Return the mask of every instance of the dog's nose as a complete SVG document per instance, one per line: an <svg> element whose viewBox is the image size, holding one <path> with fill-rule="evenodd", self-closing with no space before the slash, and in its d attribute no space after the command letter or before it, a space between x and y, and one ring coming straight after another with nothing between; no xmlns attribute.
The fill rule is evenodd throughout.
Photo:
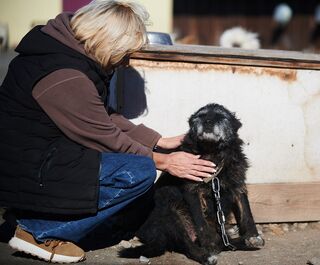
<svg viewBox="0 0 320 265"><path fill-rule="evenodd" d="M208 119L206 119L205 122L205 124L209 125L213 125L214 124L212 120Z"/></svg>

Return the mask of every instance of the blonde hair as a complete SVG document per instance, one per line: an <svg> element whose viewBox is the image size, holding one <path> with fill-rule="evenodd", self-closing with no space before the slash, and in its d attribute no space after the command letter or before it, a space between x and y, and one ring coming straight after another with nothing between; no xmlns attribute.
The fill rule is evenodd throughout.
<svg viewBox="0 0 320 265"><path fill-rule="evenodd" d="M105 68L118 64L125 56L142 48L147 42L146 23L149 17L149 15L145 8L137 3L114 0L95 0L78 10L71 19L70 24L77 40L84 44L85 51L90 54Z"/></svg>

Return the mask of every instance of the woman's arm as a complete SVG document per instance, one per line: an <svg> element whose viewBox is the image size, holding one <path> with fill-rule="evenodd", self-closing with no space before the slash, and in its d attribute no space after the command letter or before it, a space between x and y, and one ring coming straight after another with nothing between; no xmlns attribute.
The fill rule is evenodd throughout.
<svg viewBox="0 0 320 265"><path fill-rule="evenodd" d="M56 125L62 131L71 139L85 146L99 151L103 151L138 154L152 157L152 148L147 147L130 137L114 124L106 111L99 95L92 81L86 75L79 71L72 69L61 69L50 74L38 82L35 86L32 94L34 98Z"/></svg>
<svg viewBox="0 0 320 265"><path fill-rule="evenodd" d="M174 149L180 146L185 136L185 134L183 134L178 136L172 137L160 138L157 143L156 145L164 149Z"/></svg>
<svg viewBox="0 0 320 265"><path fill-rule="evenodd" d="M153 152L153 159L156 165L157 169L168 172L172 175L181 178L197 181L202 181L202 178L210 177L216 170L214 169L215 165L211 161L203 160L199 158L201 156L183 152L174 152L169 154L165 154Z"/></svg>
<svg viewBox="0 0 320 265"><path fill-rule="evenodd" d="M142 144L151 149L154 149L158 142L161 137L161 135L153 129L149 128L142 124L135 125L130 121L120 114L116 113L114 113L110 115L110 117L111 121L125 133L130 137L136 141Z"/></svg>

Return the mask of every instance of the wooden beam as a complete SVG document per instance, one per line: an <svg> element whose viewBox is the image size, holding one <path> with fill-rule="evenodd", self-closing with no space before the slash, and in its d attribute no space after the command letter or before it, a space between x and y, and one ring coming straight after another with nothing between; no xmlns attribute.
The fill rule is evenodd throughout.
<svg viewBox="0 0 320 265"><path fill-rule="evenodd" d="M256 223L285 222L320 221L320 182L314 182L312 183L300 183L272 184L248 184L249 199L251 207Z"/></svg>
<svg viewBox="0 0 320 265"><path fill-rule="evenodd" d="M131 58L136 59L140 59L160 61L191 62L200 64L204 63L211 64L239 65L244 66L267 67L294 69L307 69L320 70L320 54L315 54L290 51L270 50L247 50L232 48L225 48L209 46L191 45L175 45L171 46L167 45L153 45L147 47L143 50L132 54Z"/></svg>

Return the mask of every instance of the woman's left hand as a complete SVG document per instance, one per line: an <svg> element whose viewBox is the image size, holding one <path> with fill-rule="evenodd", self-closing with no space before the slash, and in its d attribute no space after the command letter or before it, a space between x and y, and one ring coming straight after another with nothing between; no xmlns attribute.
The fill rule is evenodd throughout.
<svg viewBox="0 0 320 265"><path fill-rule="evenodd" d="M185 134L183 134L178 136L172 137L160 138L157 144L158 147L165 149L174 149L180 146L184 137L185 137Z"/></svg>

